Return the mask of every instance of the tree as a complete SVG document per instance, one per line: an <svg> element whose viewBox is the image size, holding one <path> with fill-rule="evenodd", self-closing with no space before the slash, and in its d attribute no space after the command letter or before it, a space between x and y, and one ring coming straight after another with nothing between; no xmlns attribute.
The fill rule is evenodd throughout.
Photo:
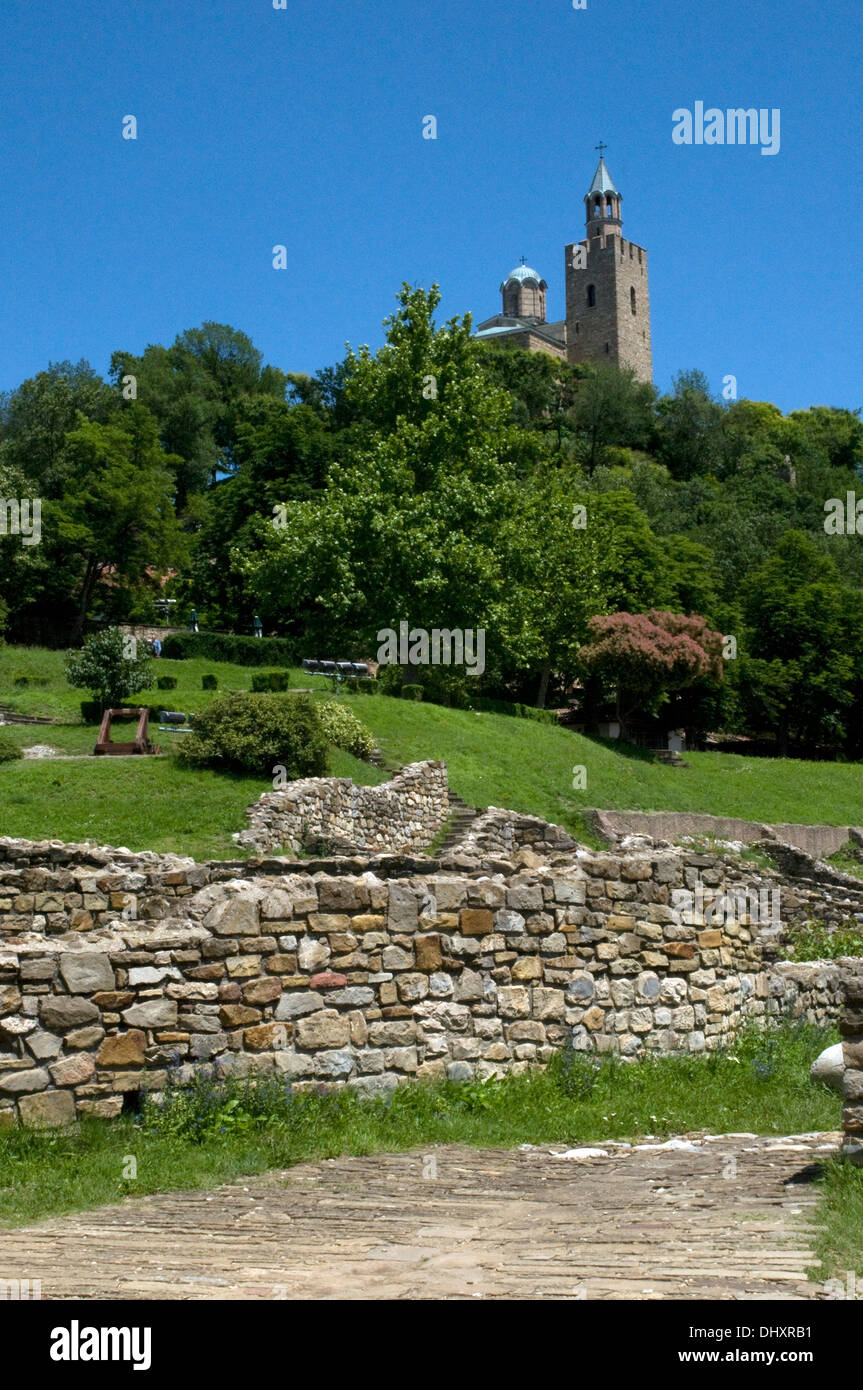
<svg viewBox="0 0 863 1390"><path fill-rule="evenodd" d="M49 364L48 369L25 381L15 390L0 396L0 463L19 471L34 482L37 496L57 497L63 489L66 469L66 435L77 426L80 418L106 423L119 412L119 402L114 391L84 359L75 364L68 361Z"/></svg>
<svg viewBox="0 0 863 1390"><path fill-rule="evenodd" d="M148 688L152 682L151 663L145 656L139 655L137 643L129 650L130 639L116 627L88 636L81 651L71 654L66 664L66 677L71 685L88 690L103 710L122 705L130 696Z"/></svg>
<svg viewBox="0 0 863 1390"><path fill-rule="evenodd" d="M660 398L657 408L656 434L657 456L675 478L688 479L698 474L715 472L721 466L724 419L723 407L711 397L707 379L701 371L680 372L673 380L673 395Z"/></svg>
<svg viewBox="0 0 863 1390"><path fill-rule="evenodd" d="M78 557L80 578L76 616L72 633L73 642L80 636L97 582L110 572L115 582L141 583L149 567L166 568L183 558L184 546L173 508L169 462L159 446L156 422L139 403L124 413L121 424L102 425L81 419L78 428L67 435L68 470L65 492L53 509L53 522L59 539Z"/></svg>
<svg viewBox="0 0 863 1390"><path fill-rule="evenodd" d="M863 595L843 584L833 561L800 531L790 531L780 540L766 562L750 576L743 590L743 611L746 627L746 645L751 657L746 666L745 702L751 721L771 729L776 735L780 756L786 756L792 743L842 743L848 735L848 714L858 697L863 666Z"/></svg>
<svg viewBox="0 0 863 1390"><path fill-rule="evenodd" d="M632 370L603 365L585 371L584 379L578 384L575 402L571 415L576 439L576 455L589 475L605 461L610 446L636 448L642 448L650 438L656 393L652 384L638 381Z"/></svg>
<svg viewBox="0 0 863 1390"><path fill-rule="evenodd" d="M652 610L636 614L621 612L592 618L589 624L590 639L581 650L580 659L585 672L600 679L607 690L613 692L617 717L623 726L637 713L654 715L671 694L692 685L697 680L720 681L722 676L722 636L709 629L703 617Z"/></svg>

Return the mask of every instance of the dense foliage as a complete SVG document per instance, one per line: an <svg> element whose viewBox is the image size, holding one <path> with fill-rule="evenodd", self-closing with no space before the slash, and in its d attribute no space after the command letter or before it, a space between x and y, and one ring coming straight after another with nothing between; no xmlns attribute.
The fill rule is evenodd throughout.
<svg viewBox="0 0 863 1390"><path fill-rule="evenodd" d="M611 366L570 366L543 355L479 344L466 317L435 325L439 293L403 286L381 351L350 350L342 362L311 377L268 367L245 334L211 322L136 356L117 351L105 382L86 364L56 363L0 399L0 494L43 499L41 543L4 545L0 554L0 596L11 641L70 641L93 622L152 621L155 598L173 597L183 622L194 607L206 631L167 638L164 652L276 667L307 657L373 657L383 628L485 630L484 673L442 667L404 670L403 684L423 686L424 698L463 705L480 696L543 705L576 698L588 725L629 695L580 655L601 617L675 612L732 641L723 664L690 680L653 682L632 716L769 736L780 750L863 756L863 555L856 535L825 531L825 504L861 487L863 428L858 411L821 405L786 415L767 402L717 400L699 371L681 372L667 396ZM255 617L274 638L251 637Z"/></svg>
<svg viewBox="0 0 863 1390"><path fill-rule="evenodd" d="M324 775L327 768L327 739L315 708L309 697L231 692L218 698L192 717L192 731L178 748L178 758L191 765L207 766L217 770L250 773L272 780L282 767L285 780Z"/></svg>
<svg viewBox="0 0 863 1390"><path fill-rule="evenodd" d="M375 749L375 740L371 732L348 707L335 701L324 701L317 704L316 708L327 738L330 743L360 759L368 760Z"/></svg>
<svg viewBox="0 0 863 1390"><path fill-rule="evenodd" d="M121 706L133 695L150 687L152 683L152 665L138 644L131 642L116 627L89 635L80 651L71 654L66 665L66 677L71 685L87 690L102 709Z"/></svg>

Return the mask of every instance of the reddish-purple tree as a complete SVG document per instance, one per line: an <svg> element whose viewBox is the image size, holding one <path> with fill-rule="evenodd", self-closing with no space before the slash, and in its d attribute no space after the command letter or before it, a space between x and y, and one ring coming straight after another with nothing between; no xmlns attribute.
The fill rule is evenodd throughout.
<svg viewBox="0 0 863 1390"><path fill-rule="evenodd" d="M652 610L642 614L618 613L594 617L588 622L589 640L580 650L579 659L585 673L598 677L608 692L614 694L617 717L623 725L637 713L655 713L660 699L702 680L721 681L723 636L710 629L704 617Z"/></svg>

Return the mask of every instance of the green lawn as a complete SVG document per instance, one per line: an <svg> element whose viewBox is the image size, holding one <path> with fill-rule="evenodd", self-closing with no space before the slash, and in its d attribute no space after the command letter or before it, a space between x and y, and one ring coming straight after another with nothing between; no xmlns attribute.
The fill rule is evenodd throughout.
<svg viewBox="0 0 863 1390"><path fill-rule="evenodd" d="M745 757L714 753L687 753L687 767L675 768L656 762L645 752L528 720L457 710L381 696L341 696L374 733L385 756L400 763L442 757L448 765L451 786L469 805L505 807L562 824L587 843L598 844L582 818L585 808L693 811L767 821L842 824L863 824L863 765ZM179 769L172 759L94 760L78 763L45 761L0 766L3 790L0 830L9 835L97 839L104 843L227 857L235 854L230 832L244 828L243 808L266 787L254 780ZM97 730L80 724L80 694L63 680L63 653L0 646L0 700L24 712L62 718L63 724L4 729L22 745L47 742L69 753L90 753ZM200 687L203 673L216 673L221 689L250 688L251 670L209 661L155 661L159 673L178 676L178 688L171 692L147 691L138 697L144 703L194 712L212 697ZM377 770L339 753L330 770L371 784L381 778ZM317 696L333 698L328 680L293 670L292 687L311 687ZM168 754L184 735L153 733ZM586 769L586 790L572 790L574 767ZM13 686L15 673L30 677L28 687Z"/></svg>

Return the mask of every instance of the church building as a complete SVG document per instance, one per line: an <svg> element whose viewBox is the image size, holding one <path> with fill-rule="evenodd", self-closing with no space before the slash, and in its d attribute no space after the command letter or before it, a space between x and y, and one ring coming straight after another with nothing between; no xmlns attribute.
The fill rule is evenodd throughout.
<svg viewBox="0 0 863 1390"><path fill-rule="evenodd" d="M600 160L585 199L586 238L565 247L565 319L548 323L546 311L547 281L522 261L501 284L502 312L478 325L476 338L550 354L573 363L606 361L633 370L639 380L652 381L652 360L646 250L622 236L621 197L606 166L600 145Z"/></svg>

